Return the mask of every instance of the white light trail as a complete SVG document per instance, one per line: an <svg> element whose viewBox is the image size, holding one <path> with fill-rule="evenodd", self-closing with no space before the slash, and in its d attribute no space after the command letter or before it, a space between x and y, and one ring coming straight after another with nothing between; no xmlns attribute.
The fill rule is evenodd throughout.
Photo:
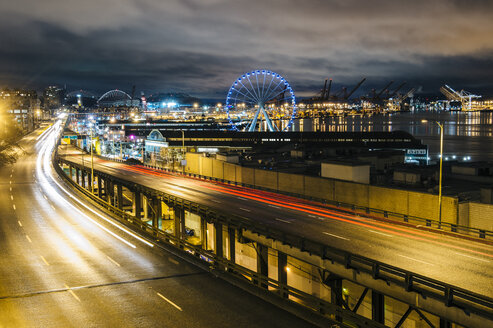
<svg viewBox="0 0 493 328"><path fill-rule="evenodd" d="M47 194L61 202L66 204L85 218L114 237L131 247L136 249L136 246L111 231L90 217L72 204L53 188L47 178L49 177L51 181L55 183L65 194L82 206L100 218L127 234L153 248L153 244L117 224L91 208L78 199L65 188L53 177L50 166L52 150L55 146L56 137L61 129L60 121L58 121L54 124L51 134L51 139L42 146L37 161L36 170L40 180L40 184Z"/></svg>

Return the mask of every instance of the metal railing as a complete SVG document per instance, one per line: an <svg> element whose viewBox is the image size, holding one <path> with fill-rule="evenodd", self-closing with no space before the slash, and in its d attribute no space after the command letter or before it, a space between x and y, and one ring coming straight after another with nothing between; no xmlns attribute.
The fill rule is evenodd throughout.
<svg viewBox="0 0 493 328"><path fill-rule="evenodd" d="M55 160L53 164L58 174L74 188L92 201L112 214L116 215L115 219L126 226L144 233L154 241L156 240L182 250L192 255L194 259L207 263L210 271L220 271L232 275L244 283L261 287L262 289L267 290L288 302L302 306L311 310L315 309L317 313L333 318L340 317L352 324L366 327L381 328L385 326L327 301L302 291L244 267L199 246L189 243L185 240L174 235L153 227L135 216L110 204L105 200L98 197L69 178ZM196 213L201 213L210 218L217 215L201 205L168 194L166 200Z"/></svg>
<svg viewBox="0 0 493 328"><path fill-rule="evenodd" d="M280 194L296 198L298 198L323 204L337 210L352 214L356 213L380 220L395 222L401 222L405 224L425 228L434 229L438 231L450 232L459 235L469 236L473 238L487 239L493 241L493 231L471 227L435 220L379 209L319 198L307 196L302 194L287 192L239 182L222 179L191 173L148 165L141 165L145 167L204 180L259 190Z"/></svg>
<svg viewBox="0 0 493 328"><path fill-rule="evenodd" d="M180 207L201 215L209 222L224 223L241 231L245 229L274 240L328 260L342 264L348 269L368 273L375 279L380 279L399 286L410 292L416 292L426 297L430 297L439 301L448 307L456 307L474 313L493 321L493 299L419 274L337 248L297 235L286 232L258 221L254 222L247 220L232 214L220 213L205 206L161 191L146 187L141 188L148 191L150 195L157 195L170 205ZM174 237L159 230L156 230L145 223L136 221L135 217L110 205L105 201L97 197L78 185L66 176L60 166L54 163L55 169L80 191L110 211L122 217L124 223L130 224L148 233L179 243ZM207 253L200 253L223 265L228 265L223 260ZM135 187L135 183L118 178L114 180L119 181L124 185ZM78 166L78 164L60 158L56 159L61 163ZM94 170L103 176L109 176L102 172ZM250 276L259 275L254 272L249 272ZM186 243L182 246L192 247ZM289 292L292 287L286 286ZM198 249L194 246L194 251Z"/></svg>

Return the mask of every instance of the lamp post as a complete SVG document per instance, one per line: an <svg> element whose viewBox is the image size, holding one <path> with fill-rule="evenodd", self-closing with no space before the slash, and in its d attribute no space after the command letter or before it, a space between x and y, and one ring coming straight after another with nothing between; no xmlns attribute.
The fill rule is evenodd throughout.
<svg viewBox="0 0 493 328"><path fill-rule="evenodd" d="M184 131L183 129L181 130L182 136L182 163L180 163L181 165L183 162L184 157L185 159L185 154L184 137ZM182 165L182 172L186 171L185 170L184 166Z"/></svg>
<svg viewBox="0 0 493 328"><path fill-rule="evenodd" d="M90 141L91 159L91 190L94 195L94 170L93 153L93 138L92 125L91 123L90 136L91 140Z"/></svg>
<svg viewBox="0 0 493 328"><path fill-rule="evenodd" d="M443 152L443 135L444 133L443 128L443 124L437 121L436 123L437 123L440 128L440 154L439 175L439 195L438 204L439 202L438 208L439 206L438 221L439 221L438 226L439 230L441 228L442 214L442 172Z"/></svg>
<svg viewBox="0 0 493 328"><path fill-rule="evenodd" d="M439 230L441 228L442 214L442 181L443 173L443 146L444 124L437 121L436 122L440 129L440 153L439 174L439 186L438 207L438 226ZM429 122L425 118L420 122L425 123Z"/></svg>

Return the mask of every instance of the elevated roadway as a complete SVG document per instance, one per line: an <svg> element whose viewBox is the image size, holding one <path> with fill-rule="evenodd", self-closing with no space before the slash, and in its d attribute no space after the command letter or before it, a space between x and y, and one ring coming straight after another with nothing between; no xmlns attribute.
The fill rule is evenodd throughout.
<svg viewBox="0 0 493 328"><path fill-rule="evenodd" d="M119 327L312 327L308 323L227 283L165 251L109 220L95 208L78 202L71 198L50 165L51 144L54 131L50 128L45 132L38 130L22 139L19 144L23 150L16 164L0 168L0 319L0 327L81 327L96 326Z"/></svg>
<svg viewBox="0 0 493 328"><path fill-rule="evenodd" d="M232 213L252 222L266 223L283 231L298 235L397 267L488 297L493 297L493 246L480 242L471 241L399 225L390 224L357 214L348 214L324 205L286 196L258 190L207 181L139 166L131 166L121 163L95 158L94 169L142 185L162 191L213 208L224 213ZM82 165L82 156L69 148L58 153L70 162ZM85 166L90 162L85 155Z"/></svg>

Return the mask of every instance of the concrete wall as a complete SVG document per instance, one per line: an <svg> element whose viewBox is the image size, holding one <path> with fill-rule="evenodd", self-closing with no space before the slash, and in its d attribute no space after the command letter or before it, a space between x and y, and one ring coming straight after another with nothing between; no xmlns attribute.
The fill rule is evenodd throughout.
<svg viewBox="0 0 493 328"><path fill-rule="evenodd" d="M485 204L470 202L469 205L469 222L470 226L485 230L493 231L493 205L489 204Z"/></svg>
<svg viewBox="0 0 493 328"><path fill-rule="evenodd" d="M187 161L186 172L193 173L245 184L322 199L353 205L371 208L434 220L438 220L438 196L433 194L403 190L394 188L376 186L346 181L278 172L244 167L191 153L187 153ZM459 218L459 214L470 216L471 210L459 210L458 198L450 197L442 197L442 222L458 224L470 223L471 228L478 224L484 227L484 221L475 217L471 220L464 217Z"/></svg>
<svg viewBox="0 0 493 328"><path fill-rule="evenodd" d="M278 190L278 172L265 170L255 169L255 177L254 182L255 186L258 186L275 190Z"/></svg>

